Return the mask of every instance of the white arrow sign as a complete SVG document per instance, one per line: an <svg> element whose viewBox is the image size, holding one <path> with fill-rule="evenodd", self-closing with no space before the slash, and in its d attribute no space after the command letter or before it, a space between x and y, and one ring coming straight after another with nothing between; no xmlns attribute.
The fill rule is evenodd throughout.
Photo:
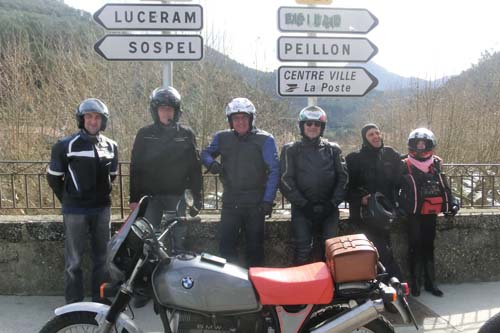
<svg viewBox="0 0 500 333"><path fill-rule="evenodd" d="M377 47L366 38L319 37L280 37L278 40L278 57L280 61L299 61L322 62L368 62L378 51Z"/></svg>
<svg viewBox="0 0 500 333"><path fill-rule="evenodd" d="M361 67L305 67L296 66L292 67L279 67L278 72L278 94L282 96L363 96L378 84L378 80L370 73L365 69Z"/></svg>
<svg viewBox="0 0 500 333"><path fill-rule="evenodd" d="M202 29L203 23L203 8L199 5L185 5L151 4L106 4L93 15L95 21L108 30L198 30Z"/></svg>
<svg viewBox="0 0 500 333"><path fill-rule="evenodd" d="M167 61L172 60L200 60L203 56L203 41L201 36L197 35L134 35L107 35L100 39L94 46L96 52L108 60L163 60Z"/></svg>
<svg viewBox="0 0 500 333"><path fill-rule="evenodd" d="M278 10L278 26L280 31L287 32L319 32L342 33L347 33L352 34L356 33L363 34L372 30L378 23L378 19L366 9L356 8L339 8L317 7L280 7Z"/></svg>

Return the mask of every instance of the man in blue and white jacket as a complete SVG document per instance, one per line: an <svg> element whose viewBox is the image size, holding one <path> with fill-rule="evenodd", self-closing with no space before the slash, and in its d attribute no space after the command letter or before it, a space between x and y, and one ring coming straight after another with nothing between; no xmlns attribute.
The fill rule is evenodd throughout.
<svg viewBox="0 0 500 333"><path fill-rule="evenodd" d="M109 115L108 107L101 101L94 98L83 100L76 110L76 120L80 131L59 141L52 147L51 160L47 171L48 183L61 203L62 208L65 236L65 299L67 304L82 301L84 297L83 274L81 266L88 234L91 236L91 243L93 264L92 277L92 300L96 302L104 302L99 296L99 287L105 280L107 274L105 264L107 243L110 237L110 223L112 182L117 175L118 161L118 150L116 142L99 133L105 129Z"/></svg>
<svg viewBox="0 0 500 333"><path fill-rule="evenodd" d="M279 163L275 141L272 135L255 127L255 108L251 101L246 98L235 98L226 107L225 112L230 126L229 130L220 131L215 134L210 145L202 151L202 162L212 174L219 174L224 187L221 223L219 232L220 248L220 254L230 261L237 261L238 254L236 249L240 228L246 232L246 263L248 267L264 265L264 225L265 215L270 217L279 182ZM214 159L221 155L220 163Z"/></svg>

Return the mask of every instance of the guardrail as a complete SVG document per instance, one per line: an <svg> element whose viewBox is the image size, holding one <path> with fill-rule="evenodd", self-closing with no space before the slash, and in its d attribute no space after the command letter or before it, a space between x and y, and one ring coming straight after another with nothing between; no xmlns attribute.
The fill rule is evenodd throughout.
<svg viewBox="0 0 500 333"><path fill-rule="evenodd" d="M46 214L51 212L56 213L60 208L60 204L48 185L46 178L47 161L0 161L0 212L9 211L10 214ZM477 208L500 208L500 164L452 164L443 165L450 184L455 195L460 198L462 207ZM114 183L115 187L112 193L113 207L113 213L119 213L123 218L128 212L129 174L130 162L119 162L118 177ZM208 211L215 211L221 208L220 202L222 190L222 186L217 176L210 175L203 175L203 210ZM289 209L289 205L279 192L276 201L280 203L277 209Z"/></svg>

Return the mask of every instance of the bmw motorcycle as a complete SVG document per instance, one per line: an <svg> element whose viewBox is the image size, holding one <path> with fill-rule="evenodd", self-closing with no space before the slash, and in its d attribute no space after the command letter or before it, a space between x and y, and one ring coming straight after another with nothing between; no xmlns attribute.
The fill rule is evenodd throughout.
<svg viewBox="0 0 500 333"><path fill-rule="evenodd" d="M117 288L102 286L102 297L114 297L112 306L97 303L83 302L66 305L55 310L56 316L42 328L41 333L69 332L143 332L126 313L128 305L138 286L148 285L156 314L160 316L165 332L174 333L210 332L215 333L286 333L307 332L311 333L360 332L386 333L395 332L392 326L383 316L384 311L399 312L405 323L412 323L418 328L407 302L408 286L393 277L388 284L375 280L346 283L336 283L324 261L292 268L252 268L248 270L229 263L225 259L205 253L200 254L188 253L172 254L169 249L169 235L177 223L187 223L200 219L177 216L167 217L164 232L158 235L144 216L148 200L145 196L110 242L108 252L108 262L111 278ZM186 204L192 207L192 200L187 195Z"/></svg>

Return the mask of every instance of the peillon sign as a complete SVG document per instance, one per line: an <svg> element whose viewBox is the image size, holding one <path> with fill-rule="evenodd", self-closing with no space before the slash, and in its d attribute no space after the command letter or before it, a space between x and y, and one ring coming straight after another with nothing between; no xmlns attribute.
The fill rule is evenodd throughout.
<svg viewBox="0 0 500 333"><path fill-rule="evenodd" d="M377 47L366 38L321 37L298 37L283 37L278 38L278 57L280 61L300 61L333 62L368 62L378 51Z"/></svg>

